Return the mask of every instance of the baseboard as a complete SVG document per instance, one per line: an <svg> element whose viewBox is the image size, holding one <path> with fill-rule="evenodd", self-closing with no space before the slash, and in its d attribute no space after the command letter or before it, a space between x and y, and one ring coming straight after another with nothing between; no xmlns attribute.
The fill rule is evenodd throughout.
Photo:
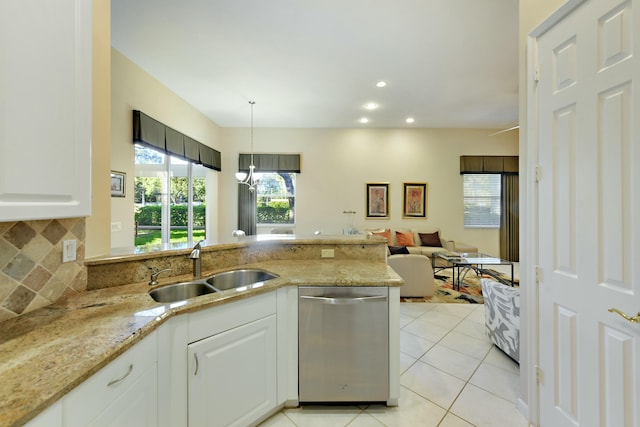
<svg viewBox="0 0 640 427"><path fill-rule="evenodd" d="M532 426L529 415L529 408L527 404L527 403L520 398L518 398L516 402L516 407L523 415L529 423L530 426Z"/></svg>

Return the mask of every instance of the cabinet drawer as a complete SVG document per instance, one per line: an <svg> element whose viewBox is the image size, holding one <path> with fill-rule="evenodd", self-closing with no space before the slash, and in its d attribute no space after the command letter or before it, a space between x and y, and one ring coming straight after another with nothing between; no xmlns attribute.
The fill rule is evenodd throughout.
<svg viewBox="0 0 640 427"><path fill-rule="evenodd" d="M209 309L189 314L188 338L188 342L191 343L248 323L276 313L276 291L264 294L255 296Z"/></svg>
<svg viewBox="0 0 640 427"><path fill-rule="evenodd" d="M142 378L150 376L155 379L156 375L157 345L156 333L154 332L98 372L67 395L63 400L63 412L66 426L83 426L89 423ZM155 397L156 390L152 391Z"/></svg>

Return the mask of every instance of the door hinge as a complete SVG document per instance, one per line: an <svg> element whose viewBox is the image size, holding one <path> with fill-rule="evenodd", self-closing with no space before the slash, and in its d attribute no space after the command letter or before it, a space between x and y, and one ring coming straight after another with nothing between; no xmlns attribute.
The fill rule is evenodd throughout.
<svg viewBox="0 0 640 427"><path fill-rule="evenodd" d="M534 77L534 83L538 83L540 79L540 77L539 66L537 62L534 67L534 74L533 79Z"/></svg>
<svg viewBox="0 0 640 427"><path fill-rule="evenodd" d="M537 183L540 182L541 178L541 169L540 165L536 165L535 168L535 180Z"/></svg>
<svg viewBox="0 0 640 427"><path fill-rule="evenodd" d="M538 365L535 365L535 369L536 381L538 384L543 384L544 382L544 372L542 368Z"/></svg>
<svg viewBox="0 0 640 427"><path fill-rule="evenodd" d="M538 265L536 265L535 268L535 278L536 284L539 284L543 279L543 272L542 268Z"/></svg>

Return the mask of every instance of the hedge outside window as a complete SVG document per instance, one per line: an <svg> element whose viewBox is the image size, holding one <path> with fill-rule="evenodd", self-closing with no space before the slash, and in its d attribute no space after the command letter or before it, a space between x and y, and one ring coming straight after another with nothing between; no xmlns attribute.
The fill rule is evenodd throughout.
<svg viewBox="0 0 640 427"><path fill-rule="evenodd" d="M264 173L258 183L257 190L256 223L260 225L295 224L295 193L296 173L289 173L278 172L276 173Z"/></svg>

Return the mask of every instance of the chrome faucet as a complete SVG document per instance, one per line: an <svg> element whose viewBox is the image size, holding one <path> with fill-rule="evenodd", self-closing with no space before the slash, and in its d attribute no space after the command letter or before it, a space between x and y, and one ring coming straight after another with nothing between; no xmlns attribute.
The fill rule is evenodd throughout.
<svg viewBox="0 0 640 427"><path fill-rule="evenodd" d="M154 286L158 284L158 278L160 274L164 272L171 271L171 269L169 268L157 271L151 267L148 268L152 271L149 284L150 286Z"/></svg>
<svg viewBox="0 0 640 427"><path fill-rule="evenodd" d="M201 257L200 259L201 244L205 241L201 239L194 247L192 251L188 257L193 260L193 274L194 278L199 278L201 275Z"/></svg>

